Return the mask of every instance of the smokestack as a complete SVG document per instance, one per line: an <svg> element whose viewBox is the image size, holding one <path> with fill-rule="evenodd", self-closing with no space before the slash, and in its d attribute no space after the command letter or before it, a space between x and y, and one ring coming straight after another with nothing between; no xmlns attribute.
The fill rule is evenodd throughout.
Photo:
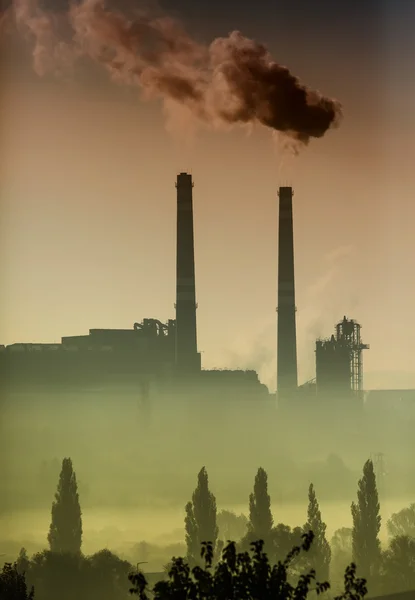
<svg viewBox="0 0 415 600"><path fill-rule="evenodd" d="M279 198L279 231L278 254L278 309L277 352L277 393L280 398L286 397L298 387L297 363L296 322L294 263L293 216L293 208L292 203L293 191L291 187L280 187L278 192Z"/></svg>
<svg viewBox="0 0 415 600"><path fill-rule="evenodd" d="M192 194L193 184L191 174L181 173L177 177L176 187L177 191L177 252L176 275L176 367L183 372L195 372L201 369L200 355L197 351L196 307L194 245L193 214L193 203Z"/></svg>

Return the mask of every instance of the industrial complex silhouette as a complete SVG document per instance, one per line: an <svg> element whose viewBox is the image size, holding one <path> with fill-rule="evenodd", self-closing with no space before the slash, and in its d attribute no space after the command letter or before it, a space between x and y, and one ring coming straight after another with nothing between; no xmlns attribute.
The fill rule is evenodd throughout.
<svg viewBox="0 0 415 600"><path fill-rule="evenodd" d="M146 392L154 380L160 385L191 386L192 390L207 392L212 385L237 398L268 398L272 396L255 371L231 370L203 370L197 344L197 310L195 276L193 211L193 183L191 174L181 173L177 175L177 242L175 318L164 323L150 317L134 324L131 329L91 329L88 335L63 337L60 344L17 343L0 347L0 372L3 385L12 389L19 387L54 386L78 389L103 388L107 385L133 385ZM343 399L350 405L361 406L364 399L362 354L369 346L362 342L360 323L345 317L335 326L335 333L328 339L316 340L316 378L305 384L298 386L293 225L293 191L291 187L279 187L278 299L277 354L277 395L279 403L292 402L295 398L314 397L326 404L334 397ZM415 397L414 390L395 391L368 392L396 397Z"/></svg>

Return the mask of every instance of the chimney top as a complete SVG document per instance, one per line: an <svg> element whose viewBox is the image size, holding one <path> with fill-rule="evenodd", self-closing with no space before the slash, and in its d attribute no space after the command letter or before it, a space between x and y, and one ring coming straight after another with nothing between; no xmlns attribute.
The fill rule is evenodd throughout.
<svg viewBox="0 0 415 600"><path fill-rule="evenodd" d="M183 172L182 172L177 175L176 187L182 186L186 187L189 186L193 187L192 176L193 175Z"/></svg>
<svg viewBox="0 0 415 600"><path fill-rule="evenodd" d="M282 186L279 188L278 195L280 197L285 197L283 198L291 197L294 195L293 190L291 186Z"/></svg>

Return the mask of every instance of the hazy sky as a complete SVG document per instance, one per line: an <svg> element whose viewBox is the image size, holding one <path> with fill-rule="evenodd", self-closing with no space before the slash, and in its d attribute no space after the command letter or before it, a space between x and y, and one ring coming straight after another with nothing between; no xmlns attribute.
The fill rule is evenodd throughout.
<svg viewBox="0 0 415 600"><path fill-rule="evenodd" d="M76 77L68 83L39 78L27 67L28 47L2 48L1 134L0 138L2 291L0 343L60 341L60 336L86 334L90 328L128 328L144 317L174 318L175 284L175 176L182 169L193 173L198 314L198 341L204 367L255 367L273 389L275 372L277 237L277 187L286 184L294 185L295 248L300 381L314 377L314 338L331 335L335 322L345 314L362 322L364 340L372 346L364 356L367 386L415 386L414 255L415 126L413 108L415 101L415 0L313 0L258 0L254 2L169 0L161 5L179 17L196 39L208 42L235 29L268 45L277 61L289 67L304 83L342 101L345 118L340 128L315 141L296 159L283 161L269 131L260 126L253 131L197 132L190 140L183 120L168 132L162 104L143 102L138 91L115 86L102 77L85 82Z"/></svg>

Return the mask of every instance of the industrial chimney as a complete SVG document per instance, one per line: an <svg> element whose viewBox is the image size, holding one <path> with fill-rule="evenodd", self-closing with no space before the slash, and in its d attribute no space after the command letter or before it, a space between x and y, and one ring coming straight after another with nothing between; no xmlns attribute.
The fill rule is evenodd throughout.
<svg viewBox="0 0 415 600"><path fill-rule="evenodd" d="M278 253L278 308L277 351L277 393L279 398L288 398L298 385L297 366L296 321L294 266L293 214L292 200L293 192L292 187L280 187L278 192L279 198L279 230Z"/></svg>
<svg viewBox="0 0 415 600"><path fill-rule="evenodd" d="M176 366L179 371L189 373L201 370L200 355L197 351L196 308L194 247L192 181L191 174L181 173L177 176L176 186L177 190L177 250L176 273L176 350L175 354Z"/></svg>

